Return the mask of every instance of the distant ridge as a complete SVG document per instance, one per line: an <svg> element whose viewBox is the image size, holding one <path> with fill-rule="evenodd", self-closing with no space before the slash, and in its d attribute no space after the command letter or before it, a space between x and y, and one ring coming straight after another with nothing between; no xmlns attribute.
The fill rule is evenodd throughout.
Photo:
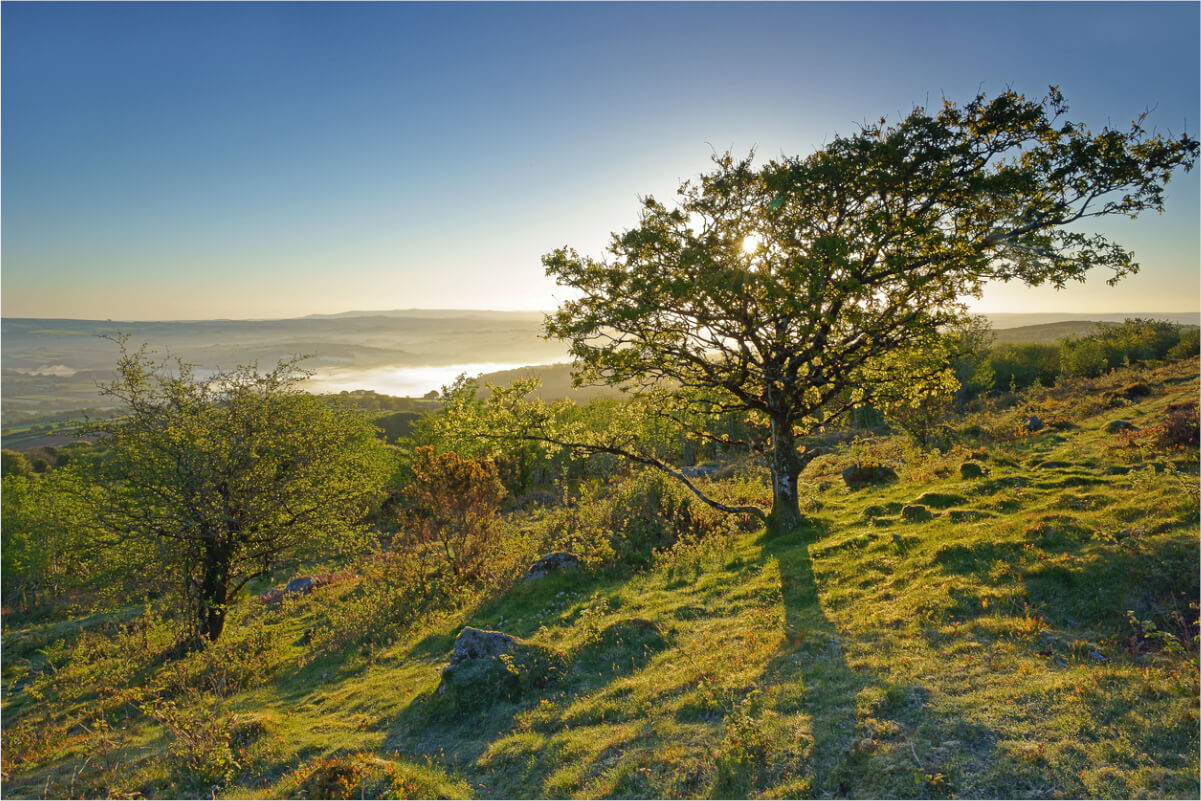
<svg viewBox="0 0 1201 801"><path fill-rule="evenodd" d="M540 320L550 312L525 310L515 311L467 309L402 309L400 310L357 310L328 314L311 314L299 319L337 319L367 317L441 318L507 319Z"/></svg>
<svg viewBox="0 0 1201 801"><path fill-rule="evenodd" d="M1085 321L1092 322L1113 322L1120 323L1129 318L1139 318L1159 320L1186 325L1201 325L1201 312L1184 313L1150 312L1099 313L1093 312L1071 313L1051 312L1049 313L989 313L979 315L987 318L995 330L1063 322Z"/></svg>

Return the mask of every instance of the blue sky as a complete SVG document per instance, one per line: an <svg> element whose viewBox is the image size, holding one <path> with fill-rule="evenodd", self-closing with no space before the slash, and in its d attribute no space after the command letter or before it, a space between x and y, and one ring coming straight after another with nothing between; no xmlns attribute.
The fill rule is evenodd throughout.
<svg viewBox="0 0 1201 801"><path fill-rule="evenodd" d="M426 308L552 308L559 293L542 272L540 255L563 244L599 256L610 232L635 224L638 195L670 196L680 181L708 169L711 149L803 155L863 120L900 117L914 105L1012 88L1038 97L1054 82L1069 99L1073 119L1122 127L1146 108L1159 130L1196 133L1199 120L1199 4L779 3L763 4L19 3L3 3L2 300L4 315L142 319L291 316L353 309ZM1165 215L1107 224L1105 230L1136 251L1144 272L1113 289L1097 279L1062 293L1007 286L988 290L980 311L1151 312L1199 309L1198 171L1170 184Z"/></svg>

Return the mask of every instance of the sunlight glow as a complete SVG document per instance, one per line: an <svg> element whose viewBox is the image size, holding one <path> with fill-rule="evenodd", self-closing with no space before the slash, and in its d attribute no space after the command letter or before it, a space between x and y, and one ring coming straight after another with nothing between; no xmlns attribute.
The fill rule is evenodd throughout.
<svg viewBox="0 0 1201 801"><path fill-rule="evenodd" d="M743 239L742 244L742 250L748 254L752 254L758 250L763 239L757 234L750 234Z"/></svg>

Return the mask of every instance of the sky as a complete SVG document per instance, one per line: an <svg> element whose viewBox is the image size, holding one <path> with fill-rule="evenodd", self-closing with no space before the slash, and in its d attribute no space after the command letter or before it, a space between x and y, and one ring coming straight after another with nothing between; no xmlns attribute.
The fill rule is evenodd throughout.
<svg viewBox="0 0 1201 801"><path fill-rule="evenodd" d="M611 233L634 226L640 196L670 199L681 181L707 171L713 151L757 152L761 158L807 154L864 120L897 119L916 106L1014 89L1039 98L1055 83L1069 101L1072 120L1121 128L1149 108L1148 127L1197 136L1201 90L1198 3L619 3L296 3L3 3L0 84L0 308L5 316L141 319L271 318L364 309L439 308L552 309L566 294L544 275L541 255L563 245L600 257ZM1134 250L1144 270L1113 288L1100 276L1062 292L1009 285L990 287L974 307L981 312L1193 312L1199 307L1199 170L1178 176L1167 188L1167 212L1098 228Z"/></svg>

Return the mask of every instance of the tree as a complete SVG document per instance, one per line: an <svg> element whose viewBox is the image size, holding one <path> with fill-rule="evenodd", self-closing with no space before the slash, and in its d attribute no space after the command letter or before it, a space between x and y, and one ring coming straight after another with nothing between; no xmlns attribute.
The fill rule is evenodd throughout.
<svg viewBox="0 0 1201 801"><path fill-rule="evenodd" d="M381 491L389 469L385 450L363 413L329 404L302 392L296 382L307 376L291 360L262 375L252 365L201 379L189 365L176 360L171 368L147 355L146 348L131 353L122 338L117 379L101 392L122 402L123 416L92 424L87 430L101 434L107 455L85 467L102 490L97 526L107 543L132 542L143 547L149 570L175 581L193 621L191 641L219 639L228 607L246 584L268 572L281 557L336 544L358 531L358 524Z"/></svg>
<svg viewBox="0 0 1201 801"><path fill-rule="evenodd" d="M1055 87L1039 102L1009 90L990 100L981 94L962 107L946 100L936 113L918 107L894 126L881 119L804 157L780 157L755 170L749 158L715 157L716 170L681 186L675 209L646 197L637 227L613 236L607 260L592 259L565 247L543 256L546 271L575 295L547 319L546 332L569 342L580 380L623 384L644 398L659 392L659 413L678 416L690 408L710 415L741 414L757 424L759 434L740 443L761 453L772 470L773 501L769 521L784 531L800 523L796 478L812 453L800 440L821 426L831 425L893 384L914 384L918 377L896 373L882 375L871 366L899 347L922 349L936 344L940 329L964 321L964 301L991 279L1061 287L1098 267L1112 271L1111 282L1138 270L1132 253L1103 236L1079 231L1090 218L1163 209L1164 186L1176 169L1193 167L1199 143L1186 135L1173 139L1143 130L1141 116L1127 132L1105 129L1098 134L1064 118L1068 107ZM528 426L517 435L641 458L637 441L574 442ZM721 434L701 432L734 445Z"/></svg>

